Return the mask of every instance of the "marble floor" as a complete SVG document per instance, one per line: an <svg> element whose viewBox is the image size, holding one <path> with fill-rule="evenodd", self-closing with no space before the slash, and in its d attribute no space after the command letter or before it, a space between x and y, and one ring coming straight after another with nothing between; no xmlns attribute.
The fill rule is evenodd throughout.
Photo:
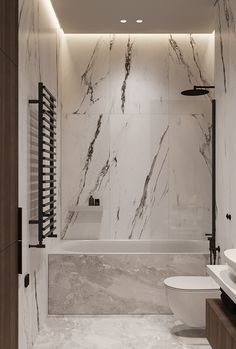
<svg viewBox="0 0 236 349"><path fill-rule="evenodd" d="M106 316L77 316L49 317L44 327L41 331L34 346L34 349L209 349L211 348L206 342L206 338L196 338L196 333L192 331L184 331L183 326L172 315L130 316ZM178 332L178 335L173 334Z"/></svg>

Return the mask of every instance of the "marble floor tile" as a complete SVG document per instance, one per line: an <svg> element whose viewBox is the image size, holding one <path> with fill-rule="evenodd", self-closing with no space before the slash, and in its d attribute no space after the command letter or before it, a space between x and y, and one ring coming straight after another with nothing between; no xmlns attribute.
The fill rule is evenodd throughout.
<svg viewBox="0 0 236 349"><path fill-rule="evenodd" d="M211 347L201 338L194 338L193 333L185 338L174 335L175 329L181 328L181 324L172 315L132 316L81 316L49 317L44 327L41 331L34 346L34 349L210 349Z"/></svg>

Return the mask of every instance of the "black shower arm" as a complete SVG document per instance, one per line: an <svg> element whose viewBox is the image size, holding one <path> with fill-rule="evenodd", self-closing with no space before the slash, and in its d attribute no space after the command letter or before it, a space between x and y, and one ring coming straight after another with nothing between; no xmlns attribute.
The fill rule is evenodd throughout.
<svg viewBox="0 0 236 349"><path fill-rule="evenodd" d="M213 89L216 87L212 85L210 86L200 86L194 85L194 90L199 89L204 89L202 88L209 89Z"/></svg>

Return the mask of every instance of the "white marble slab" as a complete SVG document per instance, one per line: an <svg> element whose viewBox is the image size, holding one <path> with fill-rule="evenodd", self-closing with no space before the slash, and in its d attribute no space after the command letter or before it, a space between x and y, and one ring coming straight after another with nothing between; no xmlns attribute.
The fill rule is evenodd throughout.
<svg viewBox="0 0 236 349"><path fill-rule="evenodd" d="M180 93L182 89L192 88L192 84L213 83L214 34L205 35L157 34L155 35L69 35L64 38L62 49L63 57L62 172L62 238L69 239L160 239L168 237L193 239L202 238L203 234L210 231L211 203L211 110L210 97L195 99L183 97ZM82 222L79 216L69 212L69 206L86 204L91 193L100 198L104 208L101 221L97 224Z"/></svg>
<svg viewBox="0 0 236 349"><path fill-rule="evenodd" d="M169 155L168 142L169 132L168 122L165 115L113 115L110 117L111 129L111 145L110 143L111 154L115 155L118 163L110 169L110 212L111 216L110 220L111 238L116 239L154 239L157 234L160 238L165 238L168 234L168 153Z"/></svg>

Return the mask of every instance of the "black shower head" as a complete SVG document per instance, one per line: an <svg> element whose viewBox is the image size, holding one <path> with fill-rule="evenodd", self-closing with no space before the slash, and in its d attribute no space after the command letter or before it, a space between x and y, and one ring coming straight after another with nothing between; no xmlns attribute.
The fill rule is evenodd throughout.
<svg viewBox="0 0 236 349"><path fill-rule="evenodd" d="M194 86L194 88L189 90L185 90L181 92L182 95L187 96L200 96L208 94L209 92L208 88L211 89L215 87L213 86Z"/></svg>
<svg viewBox="0 0 236 349"><path fill-rule="evenodd" d="M186 90L181 92L182 95L187 96L198 96L205 95L209 93L209 91L204 89L193 89L189 90Z"/></svg>

